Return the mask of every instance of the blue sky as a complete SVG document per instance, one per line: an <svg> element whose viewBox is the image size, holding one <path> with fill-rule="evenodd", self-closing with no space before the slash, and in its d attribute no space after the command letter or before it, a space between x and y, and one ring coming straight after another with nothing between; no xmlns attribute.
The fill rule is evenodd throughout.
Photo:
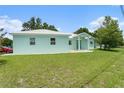
<svg viewBox="0 0 124 93"><path fill-rule="evenodd" d="M124 17L122 14L119 6L107 6L95 5L97 6L91 5L93 6L89 5L90 6L85 5L77 6L79 5L71 6L72 5L67 6L63 5L64 6L54 6L50 5L46 6L40 5L42 6L38 6L34 5L36 6L0 6L0 24L1 25L6 25L6 23L7 23L8 27L10 23L11 25L16 24L16 29L18 25L19 22L19 26L25 21L29 20L32 16L39 17L41 18L43 22L47 22L47 23L55 25L57 28L64 32L73 32L79 28L82 27L87 27L92 31L94 30L94 26L96 26L98 21L102 20L103 15L104 16L109 16L107 15L114 17L114 18L119 20L119 23L122 29L124 29ZM1 22L3 19L8 22L6 22L2 23ZM11 29L5 29L8 30L12 30L15 27L10 27ZM0 26L1 28L3 26ZM13 21L14 19L14 23ZM9 31L11 32L13 31ZM13 22L10 22L11 21Z"/></svg>

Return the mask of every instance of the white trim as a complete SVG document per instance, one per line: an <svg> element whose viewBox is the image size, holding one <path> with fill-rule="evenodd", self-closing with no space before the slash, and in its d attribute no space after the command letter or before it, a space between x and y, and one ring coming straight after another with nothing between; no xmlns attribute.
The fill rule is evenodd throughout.
<svg viewBox="0 0 124 93"><path fill-rule="evenodd" d="M90 45L89 47L90 42L88 41L90 41L88 37L87 39L88 46L88 50L90 49Z"/></svg>
<svg viewBox="0 0 124 93"><path fill-rule="evenodd" d="M78 38L78 50L80 50L80 40L81 40L79 36Z"/></svg>
<svg viewBox="0 0 124 93"><path fill-rule="evenodd" d="M80 36L82 37L86 37L87 35L87 37L95 39L94 37L89 34L88 34L84 32L83 33L77 34L70 34L72 35L68 37L71 38L72 38Z"/></svg>

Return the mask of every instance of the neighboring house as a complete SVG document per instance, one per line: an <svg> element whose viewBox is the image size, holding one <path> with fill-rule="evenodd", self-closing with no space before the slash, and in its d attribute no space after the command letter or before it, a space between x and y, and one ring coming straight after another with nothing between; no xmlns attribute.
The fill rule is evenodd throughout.
<svg viewBox="0 0 124 93"><path fill-rule="evenodd" d="M13 53L16 54L43 54L60 53L66 53L71 51L84 50L94 49L94 38L88 34L86 33L77 34L67 33L58 32L49 30L42 29L42 30L25 31L11 33L13 34Z"/></svg>

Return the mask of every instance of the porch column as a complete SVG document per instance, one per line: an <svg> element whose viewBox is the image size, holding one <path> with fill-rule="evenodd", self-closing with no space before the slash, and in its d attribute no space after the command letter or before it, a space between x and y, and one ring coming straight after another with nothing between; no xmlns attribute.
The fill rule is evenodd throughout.
<svg viewBox="0 0 124 93"><path fill-rule="evenodd" d="M80 37L78 37L78 50L80 50Z"/></svg>
<svg viewBox="0 0 124 93"><path fill-rule="evenodd" d="M87 40L88 44L87 42L88 46L88 51L89 49L89 44L90 44L89 40L90 42L89 37L87 37Z"/></svg>

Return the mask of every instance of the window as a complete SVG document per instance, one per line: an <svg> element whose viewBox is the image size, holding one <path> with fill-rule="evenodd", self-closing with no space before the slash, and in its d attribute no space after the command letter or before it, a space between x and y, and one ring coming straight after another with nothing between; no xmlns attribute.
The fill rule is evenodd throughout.
<svg viewBox="0 0 124 93"><path fill-rule="evenodd" d="M93 44L92 40L91 42L90 40L90 44Z"/></svg>
<svg viewBox="0 0 124 93"><path fill-rule="evenodd" d="M30 38L30 45L35 45L35 38Z"/></svg>
<svg viewBox="0 0 124 93"><path fill-rule="evenodd" d="M56 38L50 38L50 43L51 45L55 45L56 44L55 39Z"/></svg>
<svg viewBox="0 0 124 93"><path fill-rule="evenodd" d="M70 39L69 41L69 45L72 45L72 43Z"/></svg>

